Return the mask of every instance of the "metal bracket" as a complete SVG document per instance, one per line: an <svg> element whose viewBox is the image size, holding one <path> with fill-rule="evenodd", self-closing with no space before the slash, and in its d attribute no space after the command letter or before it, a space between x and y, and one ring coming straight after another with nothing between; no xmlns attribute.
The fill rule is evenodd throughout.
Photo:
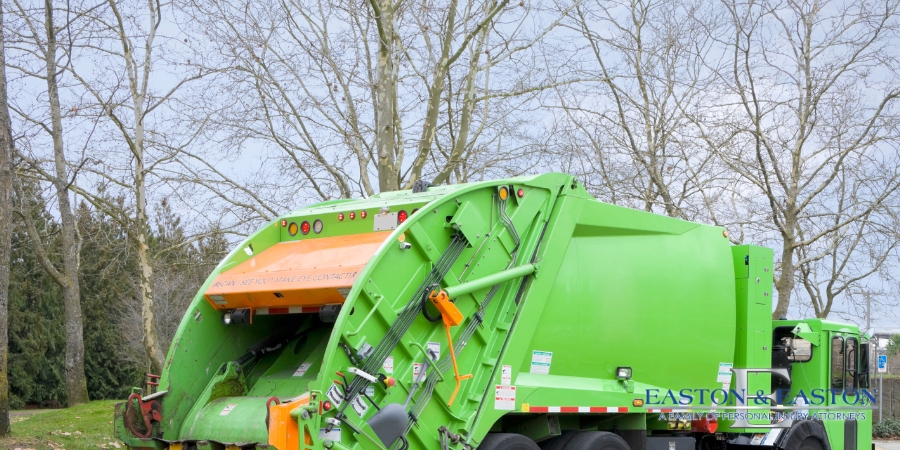
<svg viewBox="0 0 900 450"><path fill-rule="evenodd" d="M152 422L161 423L161 408L160 403L156 400L151 400L148 402L143 401L140 394L134 393L128 397L124 414L124 423L127 429L137 437L145 439L151 436L153 428ZM142 433L137 430L137 424L134 423L134 403L137 402L140 416L142 419L146 432Z"/></svg>

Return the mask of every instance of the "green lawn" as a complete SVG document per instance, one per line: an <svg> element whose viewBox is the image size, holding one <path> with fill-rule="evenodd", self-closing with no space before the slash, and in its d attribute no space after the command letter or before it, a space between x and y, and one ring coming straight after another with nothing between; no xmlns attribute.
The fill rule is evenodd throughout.
<svg viewBox="0 0 900 450"><path fill-rule="evenodd" d="M122 443L113 438L112 424L115 401L96 401L63 410L39 413L25 417L13 417L11 426L12 434L10 438L0 439L0 449L70 450L105 449L125 448Z"/></svg>

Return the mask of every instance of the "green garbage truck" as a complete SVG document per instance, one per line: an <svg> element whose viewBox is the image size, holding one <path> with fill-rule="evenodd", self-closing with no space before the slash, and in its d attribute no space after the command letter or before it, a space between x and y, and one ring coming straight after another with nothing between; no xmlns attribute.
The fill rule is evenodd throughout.
<svg viewBox="0 0 900 450"><path fill-rule="evenodd" d="M573 175L547 174L449 186L417 185L411 190L384 193L367 198L326 201L285 214L248 237L219 264L194 298L178 329L162 371L115 408L115 435L132 449L185 450L278 449L680 450L771 449L794 450L870 450L874 396L869 390L869 342L856 326L822 320L772 320L773 257L770 248L731 244L724 229L598 202Z"/></svg>

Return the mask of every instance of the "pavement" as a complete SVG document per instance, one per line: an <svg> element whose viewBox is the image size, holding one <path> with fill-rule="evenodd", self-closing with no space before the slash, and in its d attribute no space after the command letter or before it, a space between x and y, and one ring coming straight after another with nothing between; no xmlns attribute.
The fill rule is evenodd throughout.
<svg viewBox="0 0 900 450"><path fill-rule="evenodd" d="M900 450L900 441L893 441L873 440L876 450Z"/></svg>

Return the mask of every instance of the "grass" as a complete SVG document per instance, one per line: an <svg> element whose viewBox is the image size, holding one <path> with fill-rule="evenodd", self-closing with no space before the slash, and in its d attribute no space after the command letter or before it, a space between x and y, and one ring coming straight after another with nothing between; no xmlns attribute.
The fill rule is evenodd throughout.
<svg viewBox="0 0 900 450"><path fill-rule="evenodd" d="M113 438L113 427L112 423L115 401L97 401L62 410L40 413L23 417L13 417L11 425L12 437L0 439L0 449L9 450L21 449L26 450L78 450L115 449L117 445L124 449L124 445Z"/></svg>

